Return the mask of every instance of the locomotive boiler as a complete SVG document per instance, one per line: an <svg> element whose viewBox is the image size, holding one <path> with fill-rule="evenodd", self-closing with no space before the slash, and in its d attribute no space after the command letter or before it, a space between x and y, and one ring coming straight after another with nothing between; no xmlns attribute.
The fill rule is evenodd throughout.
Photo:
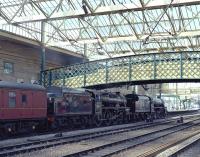
<svg viewBox="0 0 200 157"><path fill-rule="evenodd" d="M101 112L99 116L100 121L106 123L104 124L109 125L112 123L121 123L126 122L129 115L130 114L129 111L130 110L129 107L125 106L127 105L127 101L125 97L119 92L114 93L108 92L101 92L97 94L98 100L101 107Z"/></svg>

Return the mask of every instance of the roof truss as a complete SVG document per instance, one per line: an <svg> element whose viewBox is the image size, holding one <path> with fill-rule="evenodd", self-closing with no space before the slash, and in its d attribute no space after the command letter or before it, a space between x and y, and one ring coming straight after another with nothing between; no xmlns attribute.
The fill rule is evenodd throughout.
<svg viewBox="0 0 200 157"><path fill-rule="evenodd" d="M58 46L79 53L84 53L84 44L87 44L87 54L90 59L97 59L109 57L113 57L132 54L136 54L161 51L160 52L180 50L198 50L199 45L200 27L199 22L200 24L200 0L167 0L163 1L157 0L97 0L93 1L83 0L1 0L0 10L1 15L0 20L0 29L11 32L41 42L41 33L45 36L43 43L47 46ZM42 28L42 24L44 24L45 28L43 33L41 32Z"/></svg>

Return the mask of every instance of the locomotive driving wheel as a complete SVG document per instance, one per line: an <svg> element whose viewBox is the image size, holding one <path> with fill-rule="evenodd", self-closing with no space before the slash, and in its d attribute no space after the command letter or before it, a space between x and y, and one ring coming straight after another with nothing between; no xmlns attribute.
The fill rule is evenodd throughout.
<svg viewBox="0 0 200 157"><path fill-rule="evenodd" d="M93 122L96 127L100 127L102 124L102 120L99 118L101 117L95 116L94 115Z"/></svg>
<svg viewBox="0 0 200 157"><path fill-rule="evenodd" d="M106 126L107 126L111 125L112 121L113 115L111 111L106 111L104 117L105 117L105 121L104 122Z"/></svg>

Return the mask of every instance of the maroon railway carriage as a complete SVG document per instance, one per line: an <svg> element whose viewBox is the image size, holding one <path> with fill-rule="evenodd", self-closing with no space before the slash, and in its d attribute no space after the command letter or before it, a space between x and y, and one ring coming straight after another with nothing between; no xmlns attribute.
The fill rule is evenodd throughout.
<svg viewBox="0 0 200 157"><path fill-rule="evenodd" d="M40 124L44 125L46 119L47 111L47 107L46 92L45 88L39 85L34 84L16 83L12 82L0 81L0 131L1 133L14 132L20 132L29 129L36 129Z"/></svg>

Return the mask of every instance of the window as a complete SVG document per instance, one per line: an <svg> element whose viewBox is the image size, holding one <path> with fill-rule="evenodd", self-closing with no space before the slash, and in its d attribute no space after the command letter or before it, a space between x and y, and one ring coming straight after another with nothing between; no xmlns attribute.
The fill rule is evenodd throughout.
<svg viewBox="0 0 200 157"><path fill-rule="evenodd" d="M9 74L13 73L14 70L12 69L14 68L13 63L5 62L4 63L4 73Z"/></svg>
<svg viewBox="0 0 200 157"><path fill-rule="evenodd" d="M15 107L16 103L16 93L14 92L9 92L9 107Z"/></svg>
<svg viewBox="0 0 200 157"><path fill-rule="evenodd" d="M27 103L27 95L23 94L22 95L21 100L23 105L26 105Z"/></svg>

